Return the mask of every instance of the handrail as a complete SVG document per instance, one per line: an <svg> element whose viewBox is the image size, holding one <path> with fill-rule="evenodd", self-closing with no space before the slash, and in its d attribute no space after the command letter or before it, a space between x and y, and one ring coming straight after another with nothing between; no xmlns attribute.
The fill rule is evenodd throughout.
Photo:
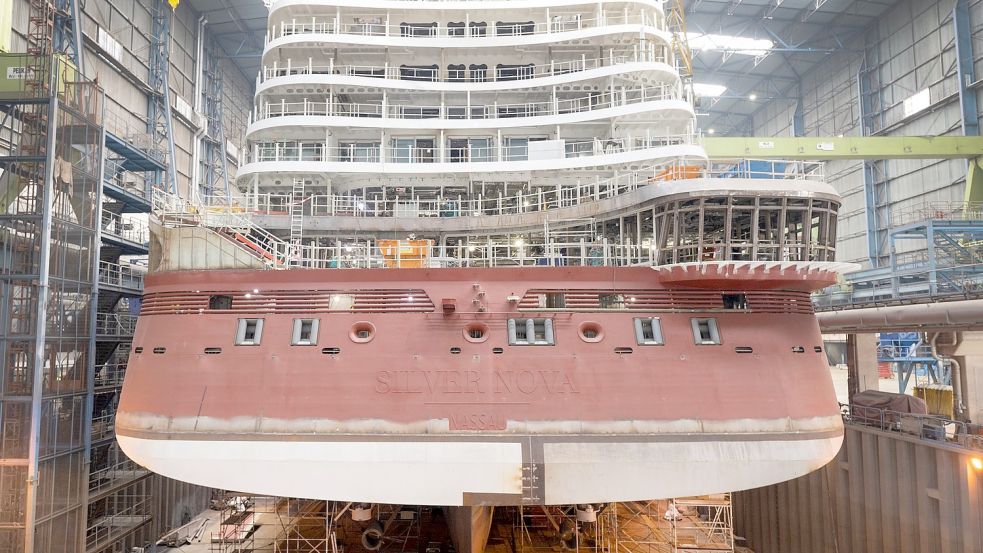
<svg viewBox="0 0 983 553"><path fill-rule="evenodd" d="M199 206L155 187L152 199L152 211L161 223L173 226L201 226L220 230L222 235L238 244L272 268L286 268L291 256L291 246L280 238L238 214L234 206L228 204L228 199L224 197L215 202L216 207Z"/></svg>
<svg viewBox="0 0 983 553"><path fill-rule="evenodd" d="M409 196L403 195L395 197L365 190L347 194L311 194L304 197L304 214L309 216L384 217L440 217L438 218L513 215L544 211L586 204L626 194L646 185L656 185L683 179L706 178L746 178L823 180L822 164L806 162L763 162L767 166L751 171L745 162L715 162L707 164L694 160L672 160L650 166L643 170L623 174L607 179L549 188L540 188L491 197L465 195L420 197L410 189ZM290 192L246 195L242 203L233 204L236 209L267 215L287 214L294 200Z"/></svg>
<svg viewBox="0 0 983 553"><path fill-rule="evenodd" d="M126 170L121 164L117 163L111 159L105 159L104 172L104 182L125 190L134 195L142 198L146 198L149 183L146 175Z"/></svg>
<svg viewBox="0 0 983 553"><path fill-rule="evenodd" d="M101 365L96 365L94 373L94 383L95 387L113 387L122 385L127 367L127 362L120 363L108 363Z"/></svg>
<svg viewBox="0 0 983 553"><path fill-rule="evenodd" d="M107 233L131 242L145 245L149 243L149 226L141 220L133 218L124 219L122 215L105 210L102 210L102 232Z"/></svg>
<svg viewBox="0 0 983 553"><path fill-rule="evenodd" d="M284 98L277 102L265 101L252 111L250 123L277 117L292 116L323 116L390 119L449 119L454 120L519 118L580 113L657 101L683 100L683 92L678 85L666 83L649 87L627 88L574 98L559 99L554 96L551 100L525 103L481 105L394 105L382 103L358 103L340 102L332 96L320 101L314 101L306 98L301 102L287 102Z"/></svg>
<svg viewBox="0 0 983 553"><path fill-rule="evenodd" d="M99 281L101 285L113 286L123 288L142 289L144 277L146 273L146 268L135 266L131 264L124 265L104 260L100 260L99 270Z"/></svg>
<svg viewBox="0 0 983 553"><path fill-rule="evenodd" d="M968 221L972 220L979 221L983 220L983 202L943 202L928 202L917 206L893 210L891 216L891 226L895 227L933 220L956 221Z"/></svg>
<svg viewBox="0 0 983 553"><path fill-rule="evenodd" d="M263 65L258 75L260 83L278 78L300 75L333 75L427 82L510 82L575 73L634 62L668 63L667 56L643 51L636 51L629 55L612 54L604 58L585 58L551 62L547 64L532 64L521 66L494 67L455 69L437 67L433 69L402 65L397 66L385 65L378 66L366 65L336 65L333 58L325 65L314 65L314 59L310 57L304 63L294 64L290 57L282 65L278 59L270 65Z"/></svg>
<svg viewBox="0 0 983 553"><path fill-rule="evenodd" d="M983 264L977 262L951 265L939 264L934 266L917 264L909 267L902 266L892 272L862 280L858 280L831 286L812 294L812 301L817 311L890 304L897 302L919 300L926 301L931 300L964 298L971 299L983 296Z"/></svg>
<svg viewBox="0 0 983 553"><path fill-rule="evenodd" d="M138 317L135 315L116 313L96 313L96 331L97 335L109 336L128 337L132 336L135 331Z"/></svg>
<svg viewBox="0 0 983 553"><path fill-rule="evenodd" d="M440 139L434 136L435 146L431 148L389 146L384 148L377 142L338 139L338 142L349 144L332 147L321 141L268 141L256 143L249 154L247 163L291 161L359 163L451 163L517 161L528 161L529 145L493 144L486 147L475 146L469 143L465 148L446 145L442 148L436 142ZM562 139L564 148L563 158L576 158L630 152L675 145L695 144L694 135L687 135L660 136L656 139L646 140L642 137L624 138ZM496 137L487 137L488 142L498 141Z"/></svg>
<svg viewBox="0 0 983 553"><path fill-rule="evenodd" d="M387 23L380 17L351 17L349 21L342 21L338 17L322 18L314 17L300 21L296 17L288 21L274 22L265 36L266 44L278 39L300 34L321 35L345 35L425 39L430 38L474 38L541 35L620 25L639 25L655 27L665 32L665 22L663 17L650 17L647 11L636 14L612 13L604 12L600 18L583 18L578 15L556 18L547 22L532 21L508 24L493 22L483 25L473 22L466 29L463 25L428 23Z"/></svg>
<svg viewBox="0 0 983 553"><path fill-rule="evenodd" d="M950 419L939 415L908 413L854 404L840 403L840 408L845 423L875 428L880 430L905 433L926 441L947 443L983 452L983 425L967 423Z"/></svg>

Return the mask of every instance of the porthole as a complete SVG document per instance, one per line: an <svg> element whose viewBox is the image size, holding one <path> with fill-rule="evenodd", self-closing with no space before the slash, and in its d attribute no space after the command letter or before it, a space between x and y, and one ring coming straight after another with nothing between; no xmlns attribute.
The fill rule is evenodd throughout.
<svg viewBox="0 0 983 553"><path fill-rule="evenodd" d="M792 352L795 353L804 353L805 350L803 346L795 346L793 347L792 348Z"/></svg>
<svg viewBox="0 0 983 553"><path fill-rule="evenodd" d="M591 343L598 343L604 339L603 329L599 323L590 321L586 321L579 325L579 335L584 342Z"/></svg>
<svg viewBox="0 0 983 553"><path fill-rule="evenodd" d="M632 354L633 352L633 348L629 347L616 347L615 349L614 347L614 352L619 355Z"/></svg>
<svg viewBox="0 0 983 553"><path fill-rule="evenodd" d="M504 349L500 347L496 347L492 349L492 353L495 354L500 354L504 353Z"/></svg>
<svg viewBox="0 0 983 553"><path fill-rule="evenodd" d="M356 343L367 343L373 340L376 332L375 326L370 322L362 321L353 324L350 334L350 339Z"/></svg>
<svg viewBox="0 0 983 553"><path fill-rule="evenodd" d="M139 346L134 349L134 353L138 353L136 354L142 353L144 348L141 346Z"/></svg>
<svg viewBox="0 0 983 553"><path fill-rule="evenodd" d="M749 354L753 353L753 348L749 346L736 346L735 348L735 352L741 354Z"/></svg>
<svg viewBox="0 0 983 553"><path fill-rule="evenodd" d="M153 349L153 353L156 354L164 354L166 351L166 347L156 347L154 348Z"/></svg>
<svg viewBox="0 0 983 553"><path fill-rule="evenodd" d="M450 353L453 354L460 354L461 352L461 348L459 347L451 347L450 349Z"/></svg>
<svg viewBox="0 0 983 553"><path fill-rule="evenodd" d="M814 351L817 353L821 353L823 352L823 348L820 346L814 346Z"/></svg>
<svg viewBox="0 0 983 553"><path fill-rule="evenodd" d="M484 342L488 339L489 329L487 325L483 323L476 323L469 323L464 329L464 337L468 342L475 343L480 343Z"/></svg>
<svg viewBox="0 0 983 553"><path fill-rule="evenodd" d="M327 355L336 355L340 354L340 348L334 347L325 347L327 348L322 348L321 353Z"/></svg>
<svg viewBox="0 0 983 553"><path fill-rule="evenodd" d="M207 347L209 348L204 348L204 353L207 354L221 354L222 350L221 348L215 347Z"/></svg>

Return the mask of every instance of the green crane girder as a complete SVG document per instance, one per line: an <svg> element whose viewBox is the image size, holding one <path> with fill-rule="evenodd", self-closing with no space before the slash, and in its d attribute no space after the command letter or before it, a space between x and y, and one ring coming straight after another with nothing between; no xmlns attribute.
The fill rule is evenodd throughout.
<svg viewBox="0 0 983 553"><path fill-rule="evenodd" d="M714 137L708 136L703 139L703 144L710 158L715 160L740 159L813 160L817 161L836 160L938 159L968 159L967 180L965 202L983 202L983 136L955 136L841 137Z"/></svg>

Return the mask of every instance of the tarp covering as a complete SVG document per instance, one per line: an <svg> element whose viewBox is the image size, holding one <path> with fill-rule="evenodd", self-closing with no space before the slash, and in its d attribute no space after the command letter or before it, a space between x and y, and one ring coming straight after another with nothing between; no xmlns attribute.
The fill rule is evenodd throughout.
<svg viewBox="0 0 983 553"><path fill-rule="evenodd" d="M901 413L907 414L928 415L928 410L926 402L919 398L910 395L872 390L866 390L853 396L851 403L853 417L869 423L881 422L887 424L899 423Z"/></svg>

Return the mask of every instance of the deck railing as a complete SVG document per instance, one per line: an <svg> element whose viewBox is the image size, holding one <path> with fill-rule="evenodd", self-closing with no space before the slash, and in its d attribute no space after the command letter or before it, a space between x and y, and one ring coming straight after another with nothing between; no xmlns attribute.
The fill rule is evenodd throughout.
<svg viewBox="0 0 983 553"><path fill-rule="evenodd" d="M957 421L938 415L915 414L858 405L841 403L841 412L846 423L875 428L880 430L905 433L927 441L948 443L983 452L983 425Z"/></svg>
<svg viewBox="0 0 983 553"><path fill-rule="evenodd" d="M249 157L249 162L272 162L289 161L363 163L471 163L513 161L525 161L529 159L529 144L490 144L496 139L487 138L488 146L472 145L439 147L435 136L435 147L399 146L381 147L380 143L340 139L343 145L332 147L323 142L313 141L282 141L256 143ZM676 145L694 144L696 136L691 134L665 136L648 140L643 137L622 138L563 139L563 152L549 158L565 159L622 153Z"/></svg>
<svg viewBox="0 0 983 553"><path fill-rule="evenodd" d="M559 98L555 96L550 100L522 103L454 105L442 104L431 105L371 103L359 103L343 102L331 96L319 101L306 98L301 102L267 101L260 103L253 111L250 122L288 116L316 117L321 116L368 118L474 120L520 118L580 113L649 102L685 99L684 92L675 84L666 83L654 86L619 90L572 98Z"/></svg>
<svg viewBox="0 0 983 553"><path fill-rule="evenodd" d="M466 217L515 215L583 205L632 192L642 186L666 184L680 179L707 178L794 179L823 180L823 167L821 163L803 162L774 162L770 161L712 162L673 160L651 166L643 171L622 174L612 178L570 185L517 191L513 194L500 194L490 197L480 195L465 195L420 197L412 192L397 197L365 192L358 193L305 196L302 208L306 216L389 217ZM233 207L237 210L269 215L284 215L290 212L293 196L285 190L283 193L262 193L249 195ZM220 203L218 197L206 201Z"/></svg>
<svg viewBox="0 0 983 553"><path fill-rule="evenodd" d="M491 37L539 35L570 32L587 29L624 25L646 25L664 29L663 18L644 12L633 14L604 12L601 17L587 18L576 15L555 17L548 21L532 21L515 23L489 22L471 22L467 25L455 24L388 22L383 17L352 17L343 19L338 17L293 18L288 21L273 22L266 36L266 43L282 38L298 35L345 35L426 39L441 38L456 38L461 39Z"/></svg>
<svg viewBox="0 0 983 553"><path fill-rule="evenodd" d="M334 64L333 58L326 64L315 64L312 58L296 62L290 58L282 62L276 60L270 65L264 65L259 74L259 83L282 77L302 75L334 75L425 82L507 82L569 74L636 62L668 63L667 56L658 53L637 50L630 53L616 53L604 58L587 58L585 54L581 59L553 61L547 64L532 64L520 66L469 66L460 69L398 65L362 65Z"/></svg>

